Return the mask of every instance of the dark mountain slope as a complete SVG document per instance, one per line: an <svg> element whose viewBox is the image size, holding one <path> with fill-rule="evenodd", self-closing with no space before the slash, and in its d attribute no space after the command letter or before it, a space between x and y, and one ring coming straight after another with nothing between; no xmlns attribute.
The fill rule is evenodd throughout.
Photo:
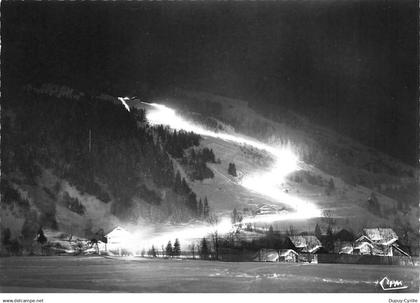
<svg viewBox="0 0 420 303"><path fill-rule="evenodd" d="M174 222L187 221L202 215L197 213L197 198L185 181L181 179L174 168L171 156L181 154L185 149L199 144L200 136L183 132L173 132L165 128L155 128L147 125L143 110L133 110L129 112L121 105L88 95L72 93L65 95L59 92L66 89L59 86L57 90L26 89L14 94L7 94L2 105L2 198L1 205L6 217L6 209L24 221L24 226L31 226L30 231L25 233L23 237L30 238L38 226L47 226L52 228L69 229L76 221L64 222L63 214L58 214L59 209L69 211L84 222L95 219L99 212L104 212L113 218L108 220L107 226L94 226L109 228L115 222L137 223L141 221L159 222L170 221Z"/></svg>

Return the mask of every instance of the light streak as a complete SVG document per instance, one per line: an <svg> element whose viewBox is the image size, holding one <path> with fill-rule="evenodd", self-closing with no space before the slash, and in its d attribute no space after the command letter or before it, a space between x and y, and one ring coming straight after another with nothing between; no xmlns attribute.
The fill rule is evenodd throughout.
<svg viewBox="0 0 420 303"><path fill-rule="evenodd" d="M319 217L321 212L313 203L283 192L281 186L288 174L299 169L299 161L290 144L272 146L251 138L235 133L234 134L211 131L198 124L188 120L177 114L175 110L161 104L153 103L142 103L151 107L146 109L146 118L151 125L164 125L176 130L191 132L204 136L211 137L238 144L248 145L267 152L272 155L275 161L271 168L266 171L255 172L249 175L245 175L238 183L244 188L269 198L278 203L286 205L295 211L282 211L278 213L244 218L241 224L267 223L285 220L298 220ZM221 235L235 230L236 226L231 223L231 219L224 217L217 224L195 223L184 226L169 226L170 230L153 231L149 230L138 231L134 236L132 243L138 243L131 249L138 252L140 248L149 249L153 244L158 251L167 244L169 240L173 243L176 238L180 241L182 249L189 249L185 245L212 234L217 231ZM121 103L125 100L121 98Z"/></svg>
<svg viewBox="0 0 420 303"><path fill-rule="evenodd" d="M153 103L145 103L152 107L146 114L147 120L153 125L166 125L173 129L196 133L201 135L215 138L240 144L245 144L267 152L274 156L275 162L273 166L267 171L254 173L248 176L244 176L239 184L252 191L266 196L279 203L285 204L296 211L292 213L275 214L276 221L287 219L305 219L320 216L320 210L312 203L283 192L280 187L288 174L299 169L299 163L298 158L293 152L292 147L288 144L275 147L241 135L216 132L209 130L178 115L175 110L161 104Z"/></svg>
<svg viewBox="0 0 420 303"><path fill-rule="evenodd" d="M127 97L118 97L118 99L123 105L126 109L126 110L130 112L130 108L126 102L127 101L131 100Z"/></svg>

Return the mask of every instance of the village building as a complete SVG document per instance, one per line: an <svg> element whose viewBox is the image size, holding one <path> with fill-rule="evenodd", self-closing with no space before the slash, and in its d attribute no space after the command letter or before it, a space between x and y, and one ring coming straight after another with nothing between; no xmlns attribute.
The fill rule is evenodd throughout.
<svg viewBox="0 0 420 303"><path fill-rule="evenodd" d="M339 254L353 254L353 242L355 238L354 234L346 229L342 229L334 235L334 251L332 252Z"/></svg>
<svg viewBox="0 0 420 303"><path fill-rule="evenodd" d="M258 252L258 261L265 262L278 262L279 260L279 254L277 250L273 249L260 249Z"/></svg>
<svg viewBox="0 0 420 303"><path fill-rule="evenodd" d="M297 236L291 236L289 237L291 241L296 248L297 253L307 253L314 254L318 252L322 247L321 243L317 237L312 235L301 235Z"/></svg>
<svg viewBox="0 0 420 303"><path fill-rule="evenodd" d="M349 241L345 241L337 240L334 243L334 253L341 254L353 254L353 243Z"/></svg>
<svg viewBox="0 0 420 303"><path fill-rule="evenodd" d="M298 262L298 254L295 250L291 249L283 249L278 252L279 257L278 261L281 262L288 262L293 263Z"/></svg>
<svg viewBox="0 0 420 303"><path fill-rule="evenodd" d="M353 245L353 249L352 254L359 255L380 255L382 254L380 250L373 245L373 244L368 241L356 241Z"/></svg>
<svg viewBox="0 0 420 303"><path fill-rule="evenodd" d="M256 213L258 215L268 215L280 213L278 212L281 210L273 206L265 204L262 204L264 205L261 205L257 208Z"/></svg>
<svg viewBox="0 0 420 303"><path fill-rule="evenodd" d="M399 247L397 234L390 228L364 228L360 236L354 241L353 246L353 254L358 254L363 255L367 254L372 255L385 256L404 255L408 256L408 253L403 250Z"/></svg>
<svg viewBox="0 0 420 303"><path fill-rule="evenodd" d="M104 236L107 240L106 249L107 251L118 255L121 256L130 252L130 247L132 247L133 243L131 238L131 234L126 230L120 226L118 226Z"/></svg>
<svg viewBox="0 0 420 303"><path fill-rule="evenodd" d="M298 262L298 254L295 250L291 249L279 249L281 250L273 249L261 249L258 251L258 255L257 260L261 262L286 262L291 263Z"/></svg>

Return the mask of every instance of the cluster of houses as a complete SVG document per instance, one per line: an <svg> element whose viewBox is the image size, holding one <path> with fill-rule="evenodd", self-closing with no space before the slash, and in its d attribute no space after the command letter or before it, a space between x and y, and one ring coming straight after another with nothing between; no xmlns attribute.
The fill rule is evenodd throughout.
<svg viewBox="0 0 420 303"><path fill-rule="evenodd" d="M260 261L272 261L295 262L307 258L309 262L316 262L316 255L328 253L354 255L396 256L405 256L409 257L408 249L399 242L397 234L390 228L366 228L356 237L350 232L344 229L334 235L334 240L333 247L327 250L322 244L322 240L313 235L301 235L287 236L287 240L281 249L274 250L261 248L259 255ZM130 233L120 226L118 226L105 235L106 243L99 243L99 251L110 251L121 256L133 244L130 238Z"/></svg>
<svg viewBox="0 0 420 303"><path fill-rule="evenodd" d="M267 238L264 238L268 233L242 231L239 237L241 240L250 241L254 250L258 250L257 254L250 255L245 259L240 257L241 251L233 249L228 252L230 256L223 255L223 250L219 253L220 260L254 261L271 262L303 262L318 263L319 255L333 254L336 256L343 255L362 256L366 255L373 256L397 256L410 257L408 248L404 246L399 242L398 235L390 228L365 228L356 236L344 229L334 234L334 241L327 246L325 240L325 236L320 236L320 239L314 235L283 235L271 232L271 242L267 242ZM131 234L121 226L117 226L106 234L102 234L100 238L91 240L84 250L85 253L111 254L120 256L139 253L132 250L134 244L138 244ZM47 238L52 239L54 235L46 233ZM190 252L184 252L184 257L188 257ZM69 247L66 251L70 252L75 250ZM60 242L64 248L65 243ZM246 235L251 236L246 239Z"/></svg>
<svg viewBox="0 0 420 303"><path fill-rule="evenodd" d="M291 244L282 249L260 249L259 253L256 260L270 262L308 262L317 263L319 254L335 254L358 255L387 256L403 256L410 257L408 249L399 243L397 234L390 228L366 228L355 238L353 234L344 229L334 235L333 247L327 250L316 236L312 235L307 235L287 236Z"/></svg>
<svg viewBox="0 0 420 303"><path fill-rule="evenodd" d="M392 228L364 228L357 236L345 229L340 230L328 239L328 235L292 235L284 236L287 240L283 240L275 245L276 249L261 248L255 260L262 261L296 262L300 261L317 262L317 255L322 254L351 255L359 256L363 255L380 256L401 256L410 257L409 252L409 248L403 245L399 240L398 236ZM257 206L253 214L255 216L263 216L280 214L285 210L273 205L262 204ZM241 223L237 224L239 230L257 231L250 237L255 239L260 236L256 233L265 234L269 231L267 228L257 228L254 226L244 226Z"/></svg>
<svg viewBox="0 0 420 303"><path fill-rule="evenodd" d="M82 253L86 255L93 254L110 254L122 256L125 255L132 254L132 248L135 241L131 233L120 226L117 226L106 234L101 230L96 233L93 238L87 239L49 229L40 229L33 240L31 248L33 254L46 254L50 255L61 254L65 254L75 255ZM44 241L40 241L41 237L43 237Z"/></svg>
<svg viewBox="0 0 420 303"><path fill-rule="evenodd" d="M408 249L399 242L397 234L390 228L365 228L359 236L353 241L345 241L349 239L340 240L335 242L334 252L341 254L368 255L387 256L409 256Z"/></svg>
<svg viewBox="0 0 420 303"><path fill-rule="evenodd" d="M282 241L278 242L276 246L282 248L274 249L269 249L263 248L259 249L257 256L254 259L254 261L271 262L310 262L317 263L316 253L325 252L319 239L312 235L298 235L296 236L291 236L283 237Z"/></svg>

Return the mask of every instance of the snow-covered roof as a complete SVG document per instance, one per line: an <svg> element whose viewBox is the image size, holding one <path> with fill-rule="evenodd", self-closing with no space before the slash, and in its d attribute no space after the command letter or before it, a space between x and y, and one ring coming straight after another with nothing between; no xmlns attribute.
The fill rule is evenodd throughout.
<svg viewBox="0 0 420 303"><path fill-rule="evenodd" d="M112 238L121 237L127 237L129 234L129 232L125 230L125 229L120 226L116 226L112 231L105 235L106 238L109 238L114 237Z"/></svg>
<svg viewBox="0 0 420 303"><path fill-rule="evenodd" d="M301 248L306 250L309 252L311 252L321 247L322 247L322 245L318 238L312 235L307 235L309 236L290 236L290 239L295 246L297 248Z"/></svg>
<svg viewBox="0 0 420 303"><path fill-rule="evenodd" d="M293 254L298 255L298 253L291 249L281 249L283 250L279 250L279 256L283 257L288 255Z"/></svg>
<svg viewBox="0 0 420 303"><path fill-rule="evenodd" d="M260 205L257 209L257 212L261 214L269 214L276 213L280 210L279 209L271 205L263 204L264 205Z"/></svg>
<svg viewBox="0 0 420 303"><path fill-rule="evenodd" d="M340 254L351 254L353 251L353 243L349 241L343 241L337 240L334 242L334 246L335 250L336 251ZM367 243L369 243L368 241Z"/></svg>
<svg viewBox="0 0 420 303"><path fill-rule="evenodd" d="M309 248L308 251L310 253L314 253L323 247L320 245L316 245L316 246Z"/></svg>
<svg viewBox="0 0 420 303"><path fill-rule="evenodd" d="M367 242L361 242L356 244L355 243L354 249L359 249L366 245L370 247L371 248L373 248L373 245L371 243Z"/></svg>
<svg viewBox="0 0 420 303"><path fill-rule="evenodd" d="M339 251L339 254L352 254L353 252L353 247L351 246L344 246L346 247L342 247Z"/></svg>
<svg viewBox="0 0 420 303"><path fill-rule="evenodd" d="M363 234L369 239L377 244L385 245L389 245L393 243L398 240L398 237L396 233L390 228L367 228L363 229Z"/></svg>

